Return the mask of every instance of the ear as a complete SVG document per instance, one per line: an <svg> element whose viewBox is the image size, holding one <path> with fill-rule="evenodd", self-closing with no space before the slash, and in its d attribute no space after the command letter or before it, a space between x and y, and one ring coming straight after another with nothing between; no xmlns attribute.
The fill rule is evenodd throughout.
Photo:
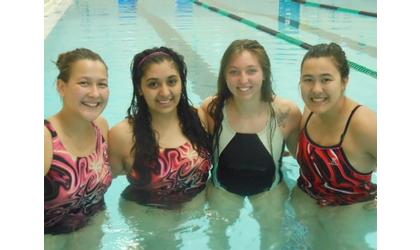
<svg viewBox="0 0 420 250"><path fill-rule="evenodd" d="M62 98L64 95L64 89L66 85L66 84L63 80L59 79L58 78L56 88Z"/></svg>
<svg viewBox="0 0 420 250"><path fill-rule="evenodd" d="M349 81L349 77L345 77L347 78L343 78L342 85L342 87L343 93L346 89Z"/></svg>

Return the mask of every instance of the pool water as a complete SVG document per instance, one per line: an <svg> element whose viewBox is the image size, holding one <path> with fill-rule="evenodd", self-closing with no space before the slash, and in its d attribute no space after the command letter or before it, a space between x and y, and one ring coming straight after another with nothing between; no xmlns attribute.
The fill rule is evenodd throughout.
<svg viewBox="0 0 420 250"><path fill-rule="evenodd" d="M89 48L101 55L109 67L110 99L104 114L111 127L124 118L131 99L132 88L129 69L133 55L147 48L158 46L169 46L184 55L188 68L188 91L190 99L195 105L199 105L203 99L215 93L218 68L222 54L232 40L246 38L258 40L265 48L271 60L275 93L296 102L302 110L303 106L298 87L300 63L306 50L290 42L210 10L189 0L74 0L46 37L44 43L44 67L45 71L44 90L44 116L48 117L59 111L61 103L55 88L55 79L58 73L53 62L59 53L79 47ZM236 15L252 22L280 32L285 35L309 44L334 41L342 45L349 60L376 73L376 18L372 17L336 11L299 4L289 0L272 1L230 0L209 0L201 2ZM143 220L134 214L127 214L119 195L129 182L123 177L117 177L105 196L107 208L99 225L100 236L89 245L94 249L212 249L214 238L210 240L211 220L226 221L206 205L193 214L182 215L172 224L162 219L162 224L152 221ZM259 249L261 245L259 224L254 217L251 203L246 198L238 220L229 222L226 233L230 249ZM311 249L308 228L296 219L292 206L288 201L278 238L284 237L281 246L273 246L273 249ZM351 68L347 95L376 111L376 77ZM323 1L316 2L373 12L376 12L376 1L349 1ZM298 170L296 160L286 156L283 169L286 183L291 190L295 187ZM366 227L375 229L364 232L366 249L376 249L376 212ZM82 236L73 236L80 249L86 249L87 244ZM74 249L75 244L63 248Z"/></svg>

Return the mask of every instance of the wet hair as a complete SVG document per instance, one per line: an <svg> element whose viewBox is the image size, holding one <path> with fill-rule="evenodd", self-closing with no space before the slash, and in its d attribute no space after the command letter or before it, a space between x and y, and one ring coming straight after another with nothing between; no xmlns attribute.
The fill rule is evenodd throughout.
<svg viewBox="0 0 420 250"><path fill-rule="evenodd" d="M77 49L70 51L62 53L59 55L57 60L55 63L57 67L59 70L59 75L57 76L57 80L59 79L64 81L65 83L69 80L71 72L72 67L74 63L80 60L87 59L95 61L99 61L103 63L107 71L109 69L108 68L106 64L99 54L96 53L88 49L84 48L77 48Z"/></svg>
<svg viewBox="0 0 420 250"><path fill-rule="evenodd" d="M220 96L225 101L233 95L229 90L227 85L226 78L227 68L233 57L240 54L245 51L249 52L256 57L262 69L264 78L261 89L261 97L263 101L270 102L273 100L272 80L271 67L270 61L268 56L263 46L255 40L243 39L245 40L236 40L231 43L228 47L224 53L220 63L220 67L219 72L217 86L217 96Z"/></svg>
<svg viewBox="0 0 420 250"><path fill-rule="evenodd" d="M147 49L135 55L131 64L131 75L133 87L133 92L131 104L127 111L129 123L132 124L134 144L131 151L135 153L133 168L137 170L141 176L139 185L145 185L151 182L151 172L160 171L160 166L158 161L159 149L159 145L157 141L156 134L152 127L152 118L147 104L143 95L140 95L141 80L148 70L150 65L155 64L159 64L165 61L172 62L180 75L182 87L180 100L177 106L177 114L179 119L182 132L189 140L194 148L201 157L208 157L211 152L211 145L209 136L203 127L197 111L191 104L187 94L186 84L187 82L187 69L183 57L171 49L166 47Z"/></svg>
<svg viewBox="0 0 420 250"><path fill-rule="evenodd" d="M335 43L331 43L329 44L321 43L323 44L314 45L305 55L302 60L301 67L301 71L303 66L303 65L306 60L311 58L330 57L340 73L341 78L343 79L348 78L349 74L349 66L345 53L339 45Z"/></svg>
<svg viewBox="0 0 420 250"><path fill-rule="evenodd" d="M221 59L217 85L217 93L215 98L210 103L207 111L214 122L214 129L212 139L214 142L214 152L218 151L219 140L222 129L223 114L222 110L227 100L233 96L228 88L226 80L226 76L228 64L230 63L234 56L238 55L245 51L249 52L256 57L263 71L263 80L261 90L261 97L262 101L269 103L273 101L274 92L272 88L272 77L270 60L263 46L258 41L254 40L242 39L244 40L236 40L231 43L225 51ZM275 115L272 106L270 105L270 118ZM275 125L270 125L271 132L273 132L272 127Z"/></svg>

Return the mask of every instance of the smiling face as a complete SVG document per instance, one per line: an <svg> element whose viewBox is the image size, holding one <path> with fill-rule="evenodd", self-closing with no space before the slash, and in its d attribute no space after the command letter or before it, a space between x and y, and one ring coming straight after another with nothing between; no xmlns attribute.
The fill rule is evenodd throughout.
<svg viewBox="0 0 420 250"><path fill-rule="evenodd" d="M301 94L307 108L309 108L312 112L320 114L326 113L336 108L340 107L341 102L344 98L344 92L348 82L348 78L342 78L332 58L333 57L315 57L306 59L302 65L300 83Z"/></svg>
<svg viewBox="0 0 420 250"><path fill-rule="evenodd" d="M173 114L177 112L177 106L181 98L182 86L180 75L173 61L164 60L163 62L150 64L146 70L144 75L141 79L140 88L140 93L144 98L147 104L149 111L152 115Z"/></svg>
<svg viewBox="0 0 420 250"><path fill-rule="evenodd" d="M66 112L72 113L88 121L93 121L102 113L106 106L109 98L108 77L107 70L104 64L97 60L83 59L75 62L71 65L71 68L68 81L64 82L62 79L57 80L57 88L63 100L63 110Z"/></svg>
<svg viewBox="0 0 420 250"><path fill-rule="evenodd" d="M233 56L232 57L226 68L226 73L225 71L227 85L229 90L235 98L246 100L261 100L261 89L264 77L262 69L257 57L250 52L245 50L238 54Z"/></svg>

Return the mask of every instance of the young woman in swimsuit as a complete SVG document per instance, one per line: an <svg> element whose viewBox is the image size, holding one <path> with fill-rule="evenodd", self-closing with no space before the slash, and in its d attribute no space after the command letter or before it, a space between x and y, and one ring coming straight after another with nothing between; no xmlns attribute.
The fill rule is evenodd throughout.
<svg viewBox="0 0 420 250"><path fill-rule="evenodd" d="M249 200L253 207L255 218L259 221L261 229L261 249L267 249L281 243L279 229L283 212L284 201L288 198L289 192L283 178L283 174L281 169L283 152L286 146L293 156L295 153L301 112L295 103L275 95L272 89L272 81L270 61L264 48L255 40L236 40L231 43L222 57L218 79L218 87L216 96L210 97L204 101L202 108L207 114L209 129L213 136L214 149L212 179L207 192L210 206L227 219L229 223L224 223L224 220L214 221L213 229L224 234L228 225L234 222L239 215L239 211L244 205L245 197ZM228 240L223 234L214 238L226 238L215 248L229 249Z"/></svg>
<svg viewBox="0 0 420 250"><path fill-rule="evenodd" d="M297 160L300 166L300 175L291 198L299 218L307 224L313 234L314 249L365 249L364 236L372 227L376 227L376 184L371 182L372 172L376 170L376 114L367 107L359 104L345 95L345 90L349 83L349 66L344 52L338 44L318 44L308 51L302 60L300 84L301 94L305 104L297 153Z"/></svg>
<svg viewBox="0 0 420 250"><path fill-rule="evenodd" d="M70 237L53 236L49 234L65 234L75 231L71 237L80 240L83 235L90 235L90 242L98 242L101 236L94 236L99 234L104 212L98 213L105 208L104 195L112 180L107 151L108 123L101 115L106 106L109 95L107 66L100 56L88 49L82 48L60 54L56 63L60 73L57 78L57 89L62 99L63 107L58 113L44 121L44 218L45 248L60 249L60 245L72 248L65 239ZM84 244L85 249L91 247ZM85 227L87 223L92 225ZM93 224L99 225L95 228Z"/></svg>
<svg viewBox="0 0 420 250"><path fill-rule="evenodd" d="M171 49L164 47L145 50L135 55L131 67L131 72L133 88L133 95L127 118L112 128L110 132L110 156L113 176L126 175L130 185L123 191L120 207L129 220L142 232L149 231L154 238L142 243L144 248L158 246L162 249L172 249L176 243L167 239L162 236L180 220L181 214L187 215L189 211L202 211L205 203L205 189L211 166L211 146L209 136L206 131L205 114L191 105L187 95L187 69L182 56ZM139 218L138 222L133 222L130 218ZM144 237L143 233L138 237Z"/></svg>

